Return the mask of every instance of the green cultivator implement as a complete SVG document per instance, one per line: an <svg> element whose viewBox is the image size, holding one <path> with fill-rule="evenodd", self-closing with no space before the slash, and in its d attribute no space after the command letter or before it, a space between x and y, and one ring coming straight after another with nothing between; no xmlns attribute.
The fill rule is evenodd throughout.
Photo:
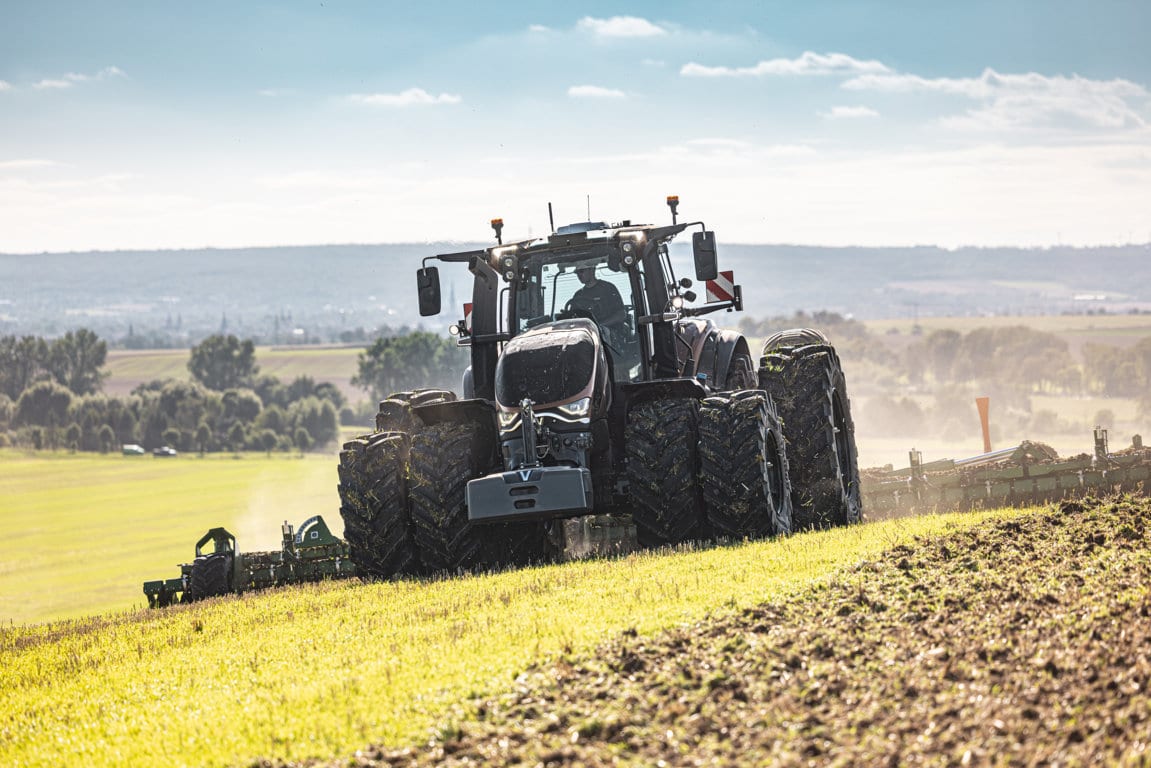
<svg viewBox="0 0 1151 768"><path fill-rule="evenodd" d="M347 544L332 534L322 517L317 515L306 520L297 532L286 522L282 526L283 539L281 551L240 553L237 549L235 536L222 527L212 528L196 544L194 562L180 565L182 575L178 578L148 581L142 586L151 607L162 608L177 602L188 602L220 595L289 584L355 576L357 570L349 558Z"/></svg>
<svg viewBox="0 0 1151 768"><path fill-rule="evenodd" d="M1116 453L1109 452L1107 429L1095 428L1095 452L1062 459L1047 445L1025 441L1016 447L958 460L947 459L923 463L921 453L912 449L908 469L865 470L862 474L863 499L867 512L872 518L923 512L1040 504L1060 499L1115 492L1142 492L1151 484L1151 450L1144 448L1140 436L1135 436L1131 447Z"/></svg>

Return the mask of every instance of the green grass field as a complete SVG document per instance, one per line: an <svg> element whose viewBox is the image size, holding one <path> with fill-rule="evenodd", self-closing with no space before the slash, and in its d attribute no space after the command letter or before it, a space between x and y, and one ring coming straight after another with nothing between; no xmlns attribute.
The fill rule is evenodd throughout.
<svg viewBox="0 0 1151 768"><path fill-rule="evenodd" d="M322 514L337 535L341 534L335 458L329 455L297 455L217 454L201 458L191 453L171 459L56 453L29 455L9 449L0 451L0 500L6 529L0 539L0 621L4 624L42 621L147 605L141 589L142 580L179 576L178 563L191 561L195 542L208 528L222 524L238 537L238 546L246 551L280 548L280 523L286 519L295 526L313 514Z"/></svg>
<svg viewBox="0 0 1151 768"><path fill-rule="evenodd" d="M468 698L509 689L518 674L550 659L585 654L610 637L631 629L643 635L724 611L782 599L847 567L921 535L980 524L1008 512L923 517L794 536L785 540L670 553L650 553L445 580L375 583L335 582L225 598L158 611L142 610L84 620L0 630L0 765L242 764L258 757L302 758L347 756L365 744L418 745L455 716L466 716ZM106 507L104 518L118 514Z"/></svg>

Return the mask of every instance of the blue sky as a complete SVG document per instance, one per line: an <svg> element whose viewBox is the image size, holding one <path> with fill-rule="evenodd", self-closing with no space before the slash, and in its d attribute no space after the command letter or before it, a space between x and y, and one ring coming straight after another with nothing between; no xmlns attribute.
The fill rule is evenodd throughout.
<svg viewBox="0 0 1151 768"><path fill-rule="evenodd" d="M0 40L0 252L487 239L489 218L503 216L509 237L546 232L549 200L561 221L592 218L663 221L665 195L679 194L684 216L704 219L724 241L843 245L1044 245L1151 242L1151 2L849 2L629 3L153 2L50 2L4 3Z"/></svg>

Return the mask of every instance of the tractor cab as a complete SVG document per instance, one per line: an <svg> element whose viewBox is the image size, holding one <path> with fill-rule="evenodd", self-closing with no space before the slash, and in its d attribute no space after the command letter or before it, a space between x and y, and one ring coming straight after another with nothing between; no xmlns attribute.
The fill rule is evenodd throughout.
<svg viewBox="0 0 1151 768"><path fill-rule="evenodd" d="M610 360L614 381L637 381L641 375L641 356L636 307L642 305L643 297L634 295L629 273L607 256L580 258L545 251L527 262L523 270L513 302L514 312L509 322L517 335L547 323L576 318L584 318L592 322Z"/></svg>

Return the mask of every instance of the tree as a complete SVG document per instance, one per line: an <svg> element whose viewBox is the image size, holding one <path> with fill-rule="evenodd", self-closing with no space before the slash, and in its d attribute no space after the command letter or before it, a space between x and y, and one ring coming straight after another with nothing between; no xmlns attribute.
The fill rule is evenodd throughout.
<svg viewBox="0 0 1151 768"><path fill-rule="evenodd" d="M104 424L100 429L98 435L102 453L108 453L115 443L116 437L114 430L110 425Z"/></svg>
<svg viewBox="0 0 1151 768"><path fill-rule="evenodd" d="M306 429L302 427L298 427L295 431L294 436L294 443L299 450L301 455L309 448L312 443L312 440L310 435Z"/></svg>
<svg viewBox="0 0 1151 768"><path fill-rule="evenodd" d="M195 439L201 456L206 452L211 442L212 432L210 427L207 422L203 421L197 427Z"/></svg>
<svg viewBox="0 0 1151 768"><path fill-rule="evenodd" d="M246 438L246 432L242 423L236 422L232 427L228 434L228 438L229 446L233 452L239 452L244 446Z"/></svg>
<svg viewBox="0 0 1151 768"><path fill-rule="evenodd" d="M288 417L290 425L294 428L303 428L308 432L310 445L322 446L334 440L338 433L338 415L332 403L312 396L293 403L289 411Z"/></svg>
<svg viewBox="0 0 1151 768"><path fill-rule="evenodd" d="M415 388L432 387L457 389L468 357L452 340L432 333L419 331L402 336L377 339L373 345L359 355L358 371L350 383L369 391L377 401L394 392Z"/></svg>
<svg viewBox="0 0 1151 768"><path fill-rule="evenodd" d="M49 356L48 345L43 339L31 335L20 338L13 336L2 336L0 340L0 391L14 401L19 399L22 393L44 373Z"/></svg>
<svg viewBox="0 0 1151 768"><path fill-rule="evenodd" d="M54 427L65 422L69 411L73 404L73 395L70 390L52 381L44 381L30 387L20 396L16 406L15 423L19 425L34 425Z"/></svg>
<svg viewBox="0 0 1151 768"><path fill-rule="evenodd" d="M259 369L255 361L255 350L253 342L249 339L242 342L234 335L217 334L207 338L198 345L192 348L188 368L195 379L210 389L219 391L250 386Z"/></svg>
<svg viewBox="0 0 1151 768"><path fill-rule="evenodd" d="M285 433L287 422L287 417L283 408L275 404L266 407L260 414L256 421L257 428L267 429L279 434Z"/></svg>
<svg viewBox="0 0 1151 768"><path fill-rule="evenodd" d="M174 447L178 446L182 447L180 430L174 427L169 427L163 431L162 438L165 446Z"/></svg>
<svg viewBox="0 0 1151 768"><path fill-rule="evenodd" d="M69 450L74 453L77 450L82 432L80 425L73 421L66 429L65 437Z"/></svg>
<svg viewBox="0 0 1151 768"><path fill-rule="evenodd" d="M0 392L0 431L7 429L13 418L14 410L14 404L7 394Z"/></svg>
<svg viewBox="0 0 1151 768"><path fill-rule="evenodd" d="M269 456L271 452L275 447L279 438L276 433L269 429L263 429L259 435L259 442Z"/></svg>
<svg viewBox="0 0 1151 768"><path fill-rule="evenodd" d="M82 328L74 332L70 331L52 343L49 352L47 367L53 379L77 395L85 395L99 391L108 373L103 370L107 354L107 345L93 331Z"/></svg>
<svg viewBox="0 0 1151 768"><path fill-rule="evenodd" d="M226 422L239 421L247 425L253 423L260 415L262 408L262 402L254 391L246 389L228 389L222 396L223 415Z"/></svg>

